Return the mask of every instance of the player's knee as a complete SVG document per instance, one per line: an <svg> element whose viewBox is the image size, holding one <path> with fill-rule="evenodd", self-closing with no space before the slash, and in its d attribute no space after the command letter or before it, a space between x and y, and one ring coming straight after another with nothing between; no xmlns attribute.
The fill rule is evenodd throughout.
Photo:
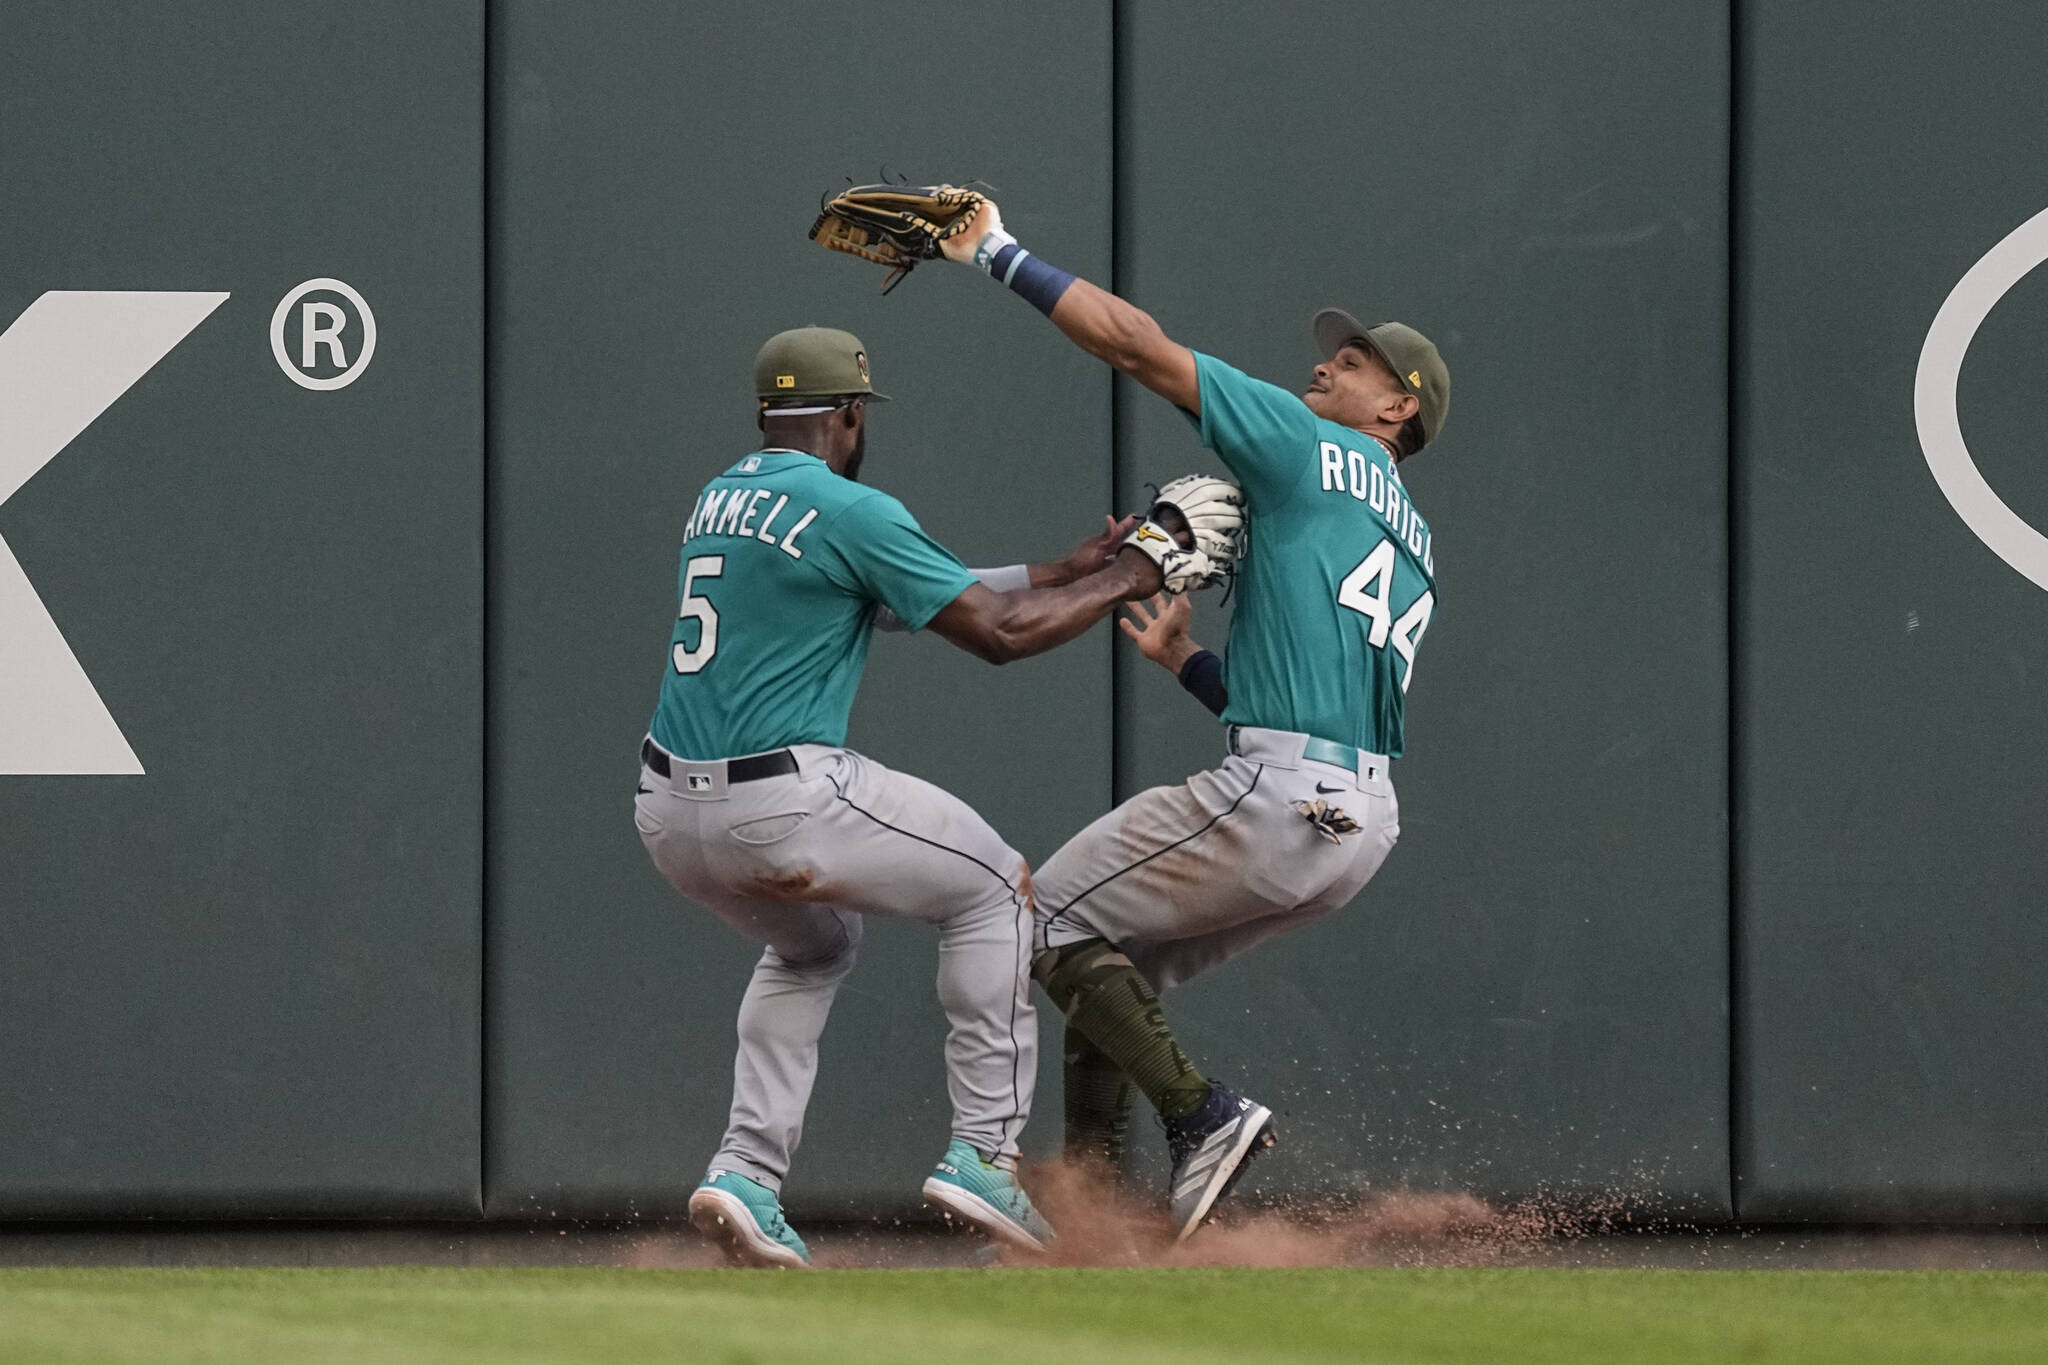
<svg viewBox="0 0 2048 1365"><path fill-rule="evenodd" d="M1011 853L1008 874L997 873L996 877L976 877L976 893L972 903L962 908L950 922L956 925L971 925L983 927L989 932L1010 932L1010 927L1020 922L1028 923L1034 913L1034 891L1030 866L1018 855ZM1006 864L993 861L984 865L992 871Z"/></svg>
<svg viewBox="0 0 2048 1365"><path fill-rule="evenodd" d="M776 964L788 971L810 976L825 976L850 971L857 957L865 926L857 915L839 914L836 936L798 947L769 949L768 953Z"/></svg>
<svg viewBox="0 0 2048 1365"><path fill-rule="evenodd" d="M1035 956L1032 963L1032 977L1064 1012L1071 1013L1071 1006L1095 985L1112 978L1132 966L1129 958L1104 938L1095 937L1046 949Z"/></svg>

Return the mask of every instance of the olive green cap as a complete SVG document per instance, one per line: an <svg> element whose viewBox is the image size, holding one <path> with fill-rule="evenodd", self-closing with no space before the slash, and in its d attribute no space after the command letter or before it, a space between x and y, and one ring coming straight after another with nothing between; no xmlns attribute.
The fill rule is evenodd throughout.
<svg viewBox="0 0 2048 1365"><path fill-rule="evenodd" d="M754 377L757 396L765 403L794 399L861 395L877 401L887 401L886 395L873 391L866 350L857 336L843 330L821 327L805 327L780 332L765 343L755 359Z"/></svg>
<svg viewBox="0 0 2048 1365"><path fill-rule="evenodd" d="M1358 341L1385 361L1407 389L1419 399L1418 415L1424 446L1439 436L1448 414L1450 395L1449 372L1435 345L1420 332L1400 322L1384 322L1368 327L1343 310L1327 307L1316 314L1312 324L1316 341L1325 359L1332 359L1345 345Z"/></svg>

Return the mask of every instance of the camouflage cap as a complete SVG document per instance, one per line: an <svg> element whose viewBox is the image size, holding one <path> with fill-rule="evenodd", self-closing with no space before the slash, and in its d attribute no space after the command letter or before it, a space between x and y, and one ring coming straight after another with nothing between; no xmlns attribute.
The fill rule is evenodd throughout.
<svg viewBox="0 0 2048 1365"><path fill-rule="evenodd" d="M876 401L887 401L886 396L873 390L867 355L862 342L851 333L837 329L813 326L784 331L770 338L758 352L753 370L757 396L766 404L783 400L861 395Z"/></svg>
<svg viewBox="0 0 2048 1365"><path fill-rule="evenodd" d="M1358 341L1385 361L1406 389L1418 398L1422 445L1437 438L1448 415L1450 382L1446 366L1434 344L1420 332L1400 322L1384 322L1367 327L1342 309L1326 308L1316 314L1311 326L1324 359L1333 358L1345 345Z"/></svg>

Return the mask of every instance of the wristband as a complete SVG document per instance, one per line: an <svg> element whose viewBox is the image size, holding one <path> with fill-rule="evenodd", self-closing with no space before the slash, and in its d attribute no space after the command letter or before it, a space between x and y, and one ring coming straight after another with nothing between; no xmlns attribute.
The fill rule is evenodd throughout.
<svg viewBox="0 0 2048 1365"><path fill-rule="evenodd" d="M1015 236L1002 229L995 229L985 233L978 243L972 258L972 265L993 274L992 261L1004 247L1013 247L1017 244Z"/></svg>
<svg viewBox="0 0 2048 1365"><path fill-rule="evenodd" d="M974 250L973 263L1049 316L1061 297L1074 282L1075 276L1047 263L1020 246L1014 236L1005 231L995 230L985 234Z"/></svg>
<svg viewBox="0 0 2048 1365"><path fill-rule="evenodd" d="M1229 703L1222 660L1210 650L1201 649L1184 663L1177 676L1181 685L1208 709L1220 716Z"/></svg>

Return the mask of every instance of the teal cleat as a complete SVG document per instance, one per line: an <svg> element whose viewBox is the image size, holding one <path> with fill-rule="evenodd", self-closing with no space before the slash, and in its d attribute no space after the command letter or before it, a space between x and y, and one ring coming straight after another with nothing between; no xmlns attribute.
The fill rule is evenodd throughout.
<svg viewBox="0 0 2048 1365"><path fill-rule="evenodd" d="M729 1260L743 1266L808 1269L810 1261L806 1244L786 1223L776 1193L753 1180L729 1171L713 1170L693 1193L688 1203L691 1224L709 1239L719 1244Z"/></svg>
<svg viewBox="0 0 2048 1365"><path fill-rule="evenodd" d="M1001 1241L1026 1251L1045 1253L1055 1236L1051 1227L1037 1212L1011 1170L987 1162L969 1143L955 1138L923 1187L923 1196L950 1217L957 1216Z"/></svg>

